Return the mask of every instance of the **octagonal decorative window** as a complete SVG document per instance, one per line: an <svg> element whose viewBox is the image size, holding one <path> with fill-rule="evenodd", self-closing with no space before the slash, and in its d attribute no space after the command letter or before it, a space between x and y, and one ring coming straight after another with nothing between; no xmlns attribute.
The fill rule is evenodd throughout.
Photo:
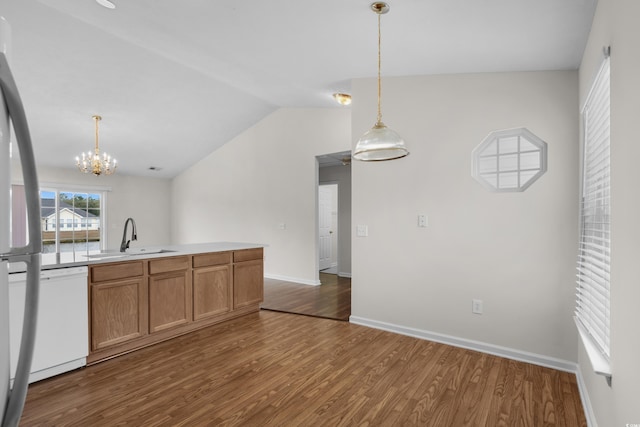
<svg viewBox="0 0 640 427"><path fill-rule="evenodd" d="M472 176L485 187L493 191L508 192L523 191L536 181L546 171L547 163L547 144L535 135L525 128L519 128L491 132L472 152Z"/></svg>

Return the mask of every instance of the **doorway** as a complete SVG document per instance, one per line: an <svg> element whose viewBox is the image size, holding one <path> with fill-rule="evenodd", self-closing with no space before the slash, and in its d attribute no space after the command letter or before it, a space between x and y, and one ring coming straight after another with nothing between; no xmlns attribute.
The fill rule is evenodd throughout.
<svg viewBox="0 0 640 427"><path fill-rule="evenodd" d="M317 246L318 280L322 283L321 274L329 273L345 278L351 278L351 152L346 151L317 156L318 171L317 206L318 217Z"/></svg>
<svg viewBox="0 0 640 427"><path fill-rule="evenodd" d="M265 290L264 301L260 307L264 310L271 310L348 321L351 313L351 151L345 151L316 157L316 168L317 176L315 192L317 217L316 222L316 280L317 286L272 279L265 279Z"/></svg>

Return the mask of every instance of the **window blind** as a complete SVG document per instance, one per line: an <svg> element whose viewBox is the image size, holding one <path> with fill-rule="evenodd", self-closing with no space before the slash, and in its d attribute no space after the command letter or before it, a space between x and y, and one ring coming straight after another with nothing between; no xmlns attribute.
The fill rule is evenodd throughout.
<svg viewBox="0 0 640 427"><path fill-rule="evenodd" d="M580 234L577 267L577 292L576 319L579 325L587 332L586 336L608 362L610 355L610 60L606 58L595 80L583 109L584 136L582 197L580 211Z"/></svg>

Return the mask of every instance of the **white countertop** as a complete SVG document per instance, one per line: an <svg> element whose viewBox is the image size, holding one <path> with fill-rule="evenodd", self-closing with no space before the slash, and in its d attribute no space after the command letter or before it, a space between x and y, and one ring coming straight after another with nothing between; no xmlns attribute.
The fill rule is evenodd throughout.
<svg viewBox="0 0 640 427"><path fill-rule="evenodd" d="M73 267L78 266L86 266L103 263L175 256L196 254L200 253L221 252L248 249L261 248L269 246L265 244L234 242L211 242L207 243L174 245L165 245L142 247L134 247L129 250L131 252L122 255L116 251L110 251L103 256L95 255L91 257L87 257L87 253L72 252L58 253L48 253L42 254L42 270ZM9 273L25 272L25 263L9 263ZM164 252L155 252L153 251L164 250ZM146 254L142 251L150 251Z"/></svg>

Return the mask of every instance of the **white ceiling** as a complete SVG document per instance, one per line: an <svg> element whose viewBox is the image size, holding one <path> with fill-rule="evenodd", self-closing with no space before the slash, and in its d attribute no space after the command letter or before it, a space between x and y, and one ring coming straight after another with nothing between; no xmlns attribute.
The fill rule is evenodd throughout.
<svg viewBox="0 0 640 427"><path fill-rule="evenodd" d="M73 168L73 157L93 146L94 113L104 116L100 126L100 147L119 159L121 174L163 177L173 177L280 107L337 107L330 95L336 91L349 92L351 79L376 76L377 16L369 9L370 0L325 0L319 3L297 0L250 1L246 0L112 0L117 9L109 10L92 0L3 0L0 12L12 26L11 65L25 105L39 164ZM596 0L390 0L391 11L382 17L382 76L396 76L450 73L577 69L594 14ZM162 170L148 171L152 165Z"/></svg>

